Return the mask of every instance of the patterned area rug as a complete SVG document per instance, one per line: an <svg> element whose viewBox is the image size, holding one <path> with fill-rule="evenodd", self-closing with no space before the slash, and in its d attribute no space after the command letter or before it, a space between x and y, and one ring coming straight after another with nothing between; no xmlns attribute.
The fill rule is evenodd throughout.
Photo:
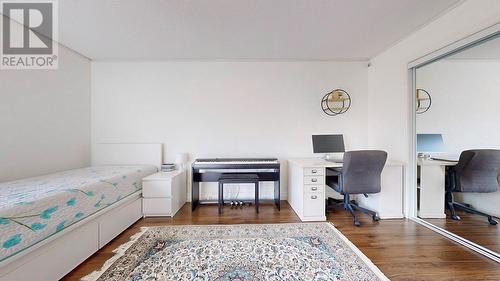
<svg viewBox="0 0 500 281"><path fill-rule="evenodd" d="M237 280L388 280L354 245L329 223L302 223L296 224L233 225L187 226L164 226L143 228L141 232L133 237L131 241L115 250L116 254L112 259L108 260L102 269L87 276L82 280Z"/></svg>

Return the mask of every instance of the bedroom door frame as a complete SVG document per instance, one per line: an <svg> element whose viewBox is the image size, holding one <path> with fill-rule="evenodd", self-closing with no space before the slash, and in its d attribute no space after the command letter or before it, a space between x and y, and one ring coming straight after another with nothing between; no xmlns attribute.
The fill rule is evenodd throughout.
<svg viewBox="0 0 500 281"><path fill-rule="evenodd" d="M500 23L496 24L426 55L413 61L408 64L408 91L409 103L408 118L409 122L408 126L409 130L408 140L409 148L409 153L408 157L409 161L409 170L408 174L409 178L409 182L405 198L408 208L408 217L415 222L432 230L447 238L460 244L480 254L500 263L500 254L483 247L473 242L430 223L422 219L417 217L417 163L416 140L416 70L421 67L441 59L445 57L462 51L465 49L478 45L492 38L500 35Z"/></svg>

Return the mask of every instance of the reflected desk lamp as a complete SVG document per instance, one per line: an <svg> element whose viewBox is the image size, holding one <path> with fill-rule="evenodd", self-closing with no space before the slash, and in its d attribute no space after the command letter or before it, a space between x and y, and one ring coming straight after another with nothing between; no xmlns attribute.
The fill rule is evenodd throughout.
<svg viewBox="0 0 500 281"><path fill-rule="evenodd" d="M329 161L336 162L342 162L342 159L332 159L330 153L336 153L343 154L345 151L343 135L341 134L335 134L331 135L312 135L313 153L324 153L324 159Z"/></svg>
<svg viewBox="0 0 500 281"><path fill-rule="evenodd" d="M425 159L430 159L431 157L430 153L441 153L445 152L445 148L442 136L441 134L417 134L417 149L418 157Z"/></svg>

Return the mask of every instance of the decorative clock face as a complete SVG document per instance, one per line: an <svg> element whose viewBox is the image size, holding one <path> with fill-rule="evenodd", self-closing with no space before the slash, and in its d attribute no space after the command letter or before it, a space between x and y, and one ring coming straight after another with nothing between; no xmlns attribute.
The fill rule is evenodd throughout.
<svg viewBox="0 0 500 281"><path fill-rule="evenodd" d="M416 112L417 114L421 114L427 112L430 108L432 104L432 99L430 95L426 90L422 89L416 89Z"/></svg>
<svg viewBox="0 0 500 281"><path fill-rule="evenodd" d="M321 101L321 106L324 113L330 116L335 116L344 113L348 111L351 105L351 99L349 94L344 90L340 89L336 89L324 95Z"/></svg>

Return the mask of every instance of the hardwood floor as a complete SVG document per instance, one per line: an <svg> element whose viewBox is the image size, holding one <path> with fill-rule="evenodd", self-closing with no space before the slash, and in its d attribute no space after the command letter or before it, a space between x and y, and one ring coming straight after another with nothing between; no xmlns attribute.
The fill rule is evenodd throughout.
<svg viewBox="0 0 500 281"><path fill-rule="evenodd" d="M462 219L459 221L450 220L449 211L447 211L447 219L426 219L426 221L467 239L473 242L498 253L500 253L500 225L490 225L485 217L473 214L471 214L458 210L457 213ZM497 217L496 219L500 224L500 220Z"/></svg>
<svg viewBox="0 0 500 281"><path fill-rule="evenodd" d="M500 280L500 265L444 238L428 229L408 220L384 220L374 223L369 216L360 214L361 227L355 227L349 214L343 210L335 210L327 216L329 221L333 222L337 228L369 258L375 263L386 276L392 280ZM280 223L296 222L300 221L288 204L283 201L281 213L277 211L272 205L262 205L260 214L255 214L253 207L245 207L241 209L232 209L225 207L223 215L219 216L217 212L217 207L213 205L204 205L191 212L190 205L186 204L174 218L149 218L140 220L66 276L63 280L76 280L101 267L106 260L113 256L112 250L124 243L143 226L207 224Z"/></svg>

